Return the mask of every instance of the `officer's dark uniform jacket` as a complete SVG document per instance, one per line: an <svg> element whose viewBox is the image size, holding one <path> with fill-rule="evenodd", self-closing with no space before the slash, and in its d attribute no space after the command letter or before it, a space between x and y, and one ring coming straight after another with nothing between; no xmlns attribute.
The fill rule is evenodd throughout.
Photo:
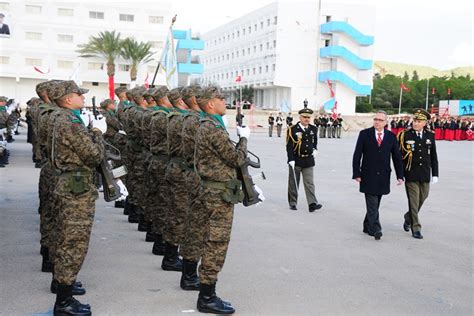
<svg viewBox="0 0 474 316"><path fill-rule="evenodd" d="M312 155L314 150L317 150L317 130L316 126L310 124L304 130L299 122L298 123L288 128L287 133L287 141L286 146L288 161L295 161L295 165L304 168L311 167L315 166L314 156Z"/></svg>
<svg viewBox="0 0 474 316"><path fill-rule="evenodd" d="M430 182L432 176L438 177L438 164L435 140L435 136L433 132L424 129L422 133L422 140L418 137L415 130L410 128L399 134L398 139L400 146L404 168L405 182Z"/></svg>

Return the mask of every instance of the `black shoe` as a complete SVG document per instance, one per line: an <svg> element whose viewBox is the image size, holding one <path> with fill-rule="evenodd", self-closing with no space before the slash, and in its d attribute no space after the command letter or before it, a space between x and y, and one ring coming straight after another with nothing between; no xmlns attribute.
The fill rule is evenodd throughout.
<svg viewBox="0 0 474 316"><path fill-rule="evenodd" d="M82 283L77 281L73 283L72 288L72 295L84 295L86 292L85 288L82 287ZM57 281L53 279L51 283L50 288L51 293L52 293L56 294L58 289L58 281Z"/></svg>
<svg viewBox="0 0 474 316"><path fill-rule="evenodd" d="M114 206L116 208L124 208L125 206L125 201L123 200L119 200L121 201L115 201Z"/></svg>
<svg viewBox="0 0 474 316"><path fill-rule="evenodd" d="M165 253L162 261L161 268L165 271L176 271L181 272L183 268L183 263L178 254L178 246L175 246L167 242L165 244Z"/></svg>
<svg viewBox="0 0 474 316"><path fill-rule="evenodd" d="M309 206L309 212L314 212L314 211L322 208L322 205L318 203L311 203Z"/></svg>
<svg viewBox="0 0 474 316"><path fill-rule="evenodd" d="M363 233L368 234L369 234L369 233L368 229L364 227L363 229Z"/></svg>
<svg viewBox="0 0 474 316"><path fill-rule="evenodd" d="M156 238L156 234L153 233L149 231L147 231L145 241L148 242L155 242Z"/></svg>
<svg viewBox="0 0 474 316"><path fill-rule="evenodd" d="M403 228L405 232L409 232L410 228L410 223L409 223L405 220L403 224Z"/></svg>
<svg viewBox="0 0 474 316"><path fill-rule="evenodd" d="M126 198L124 206L124 209L123 214L125 215L129 215L130 213L131 204L128 202L128 198Z"/></svg>
<svg viewBox="0 0 474 316"><path fill-rule="evenodd" d="M40 250L40 254L43 256L49 256L49 248L45 246L42 246L41 244Z"/></svg>
<svg viewBox="0 0 474 316"><path fill-rule="evenodd" d="M296 205L291 205L290 208L290 210L297 210L297 209Z"/></svg>
<svg viewBox="0 0 474 316"><path fill-rule="evenodd" d="M415 231L417 232L412 232L413 239L414 238L419 239L423 239L423 236L420 231Z"/></svg>
<svg viewBox="0 0 474 316"><path fill-rule="evenodd" d="M381 231L378 231L374 233L374 239L376 240L380 240L382 236L383 235Z"/></svg>
<svg viewBox="0 0 474 316"><path fill-rule="evenodd" d="M91 316L91 310L90 305L86 304L82 304L78 301L72 297L72 289L73 285L57 284L57 292L56 301L54 307L54 315L57 316L75 315L80 316Z"/></svg>
<svg viewBox="0 0 474 316"><path fill-rule="evenodd" d="M49 259L49 255L43 255L41 271L44 272L53 272L54 266L54 265Z"/></svg>
<svg viewBox="0 0 474 316"><path fill-rule="evenodd" d="M156 236L155 234L155 240L153 245L152 252L154 255L158 255L163 256L165 253L165 244L163 240L162 235L157 234Z"/></svg>
<svg viewBox="0 0 474 316"><path fill-rule="evenodd" d="M147 232L150 228L150 223L146 221L145 222L145 218L143 214L139 214L139 218L138 231L145 232Z"/></svg>
<svg viewBox="0 0 474 316"><path fill-rule="evenodd" d="M131 206L129 210L128 221L130 223L138 223L139 221L139 217L136 211L138 207L137 205L131 204Z"/></svg>
<svg viewBox="0 0 474 316"><path fill-rule="evenodd" d="M215 284L211 285L201 284L200 287L200 292L198 298L197 304L197 308L201 313L224 314L233 314L235 311L230 302L225 302L216 295L215 290Z"/></svg>
<svg viewBox="0 0 474 316"><path fill-rule="evenodd" d="M197 272L197 267L198 263L189 260L183 259L183 265L182 274L180 282L180 287L184 290L199 290L199 283L200 285L199 278Z"/></svg>

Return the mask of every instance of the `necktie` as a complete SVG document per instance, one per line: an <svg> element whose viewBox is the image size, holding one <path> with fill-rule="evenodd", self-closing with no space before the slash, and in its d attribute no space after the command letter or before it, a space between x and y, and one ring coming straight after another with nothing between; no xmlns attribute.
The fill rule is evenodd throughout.
<svg viewBox="0 0 474 316"><path fill-rule="evenodd" d="M383 133L377 133L378 136L377 139L378 146L380 147L382 143L382 136L381 138L382 134Z"/></svg>

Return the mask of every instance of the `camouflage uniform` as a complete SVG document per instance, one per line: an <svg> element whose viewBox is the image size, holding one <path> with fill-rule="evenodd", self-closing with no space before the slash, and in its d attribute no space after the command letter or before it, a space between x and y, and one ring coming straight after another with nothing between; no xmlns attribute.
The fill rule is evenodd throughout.
<svg viewBox="0 0 474 316"><path fill-rule="evenodd" d="M102 108L104 108L104 111L102 111L103 116L106 118L107 128L106 132L102 135L105 141L111 144L119 150L121 154L125 151L126 141L126 135L118 132L124 129L118 118L116 112L112 110L105 110L105 108L111 102L115 101L108 99L100 103Z"/></svg>
<svg viewBox="0 0 474 316"><path fill-rule="evenodd" d="M74 282L83 262L87 252L95 211L95 201L98 195L94 182L95 169L104 157L105 152L100 131L94 129L90 131L86 129L80 117L71 110L61 108L56 112L52 134L52 164L58 176L58 180L55 190L57 205L59 212L57 220L58 236L58 241L56 250L54 278L61 284L70 285ZM71 80L57 85L53 99L55 100L68 93L75 92L82 94L88 91L80 89Z"/></svg>
<svg viewBox="0 0 474 316"><path fill-rule="evenodd" d="M184 165L183 162L182 139L183 118L187 111L174 108L174 111L168 114L167 134L168 152L170 160L165 171L165 179L170 193L165 216L165 228L163 235L165 241L175 246L179 245L184 237L185 218L189 204ZM168 95L169 100L173 103L181 97L178 89L172 89Z"/></svg>
<svg viewBox="0 0 474 316"><path fill-rule="evenodd" d="M160 105L153 114L150 121L150 151L152 155L148 171L152 181L150 188L149 194L154 197L150 202L152 222L152 232L157 235L162 236L165 223L165 213L168 206L167 202L169 197L168 190L165 180L166 167L169 160L166 135L167 131L167 117L169 109ZM166 87L160 87L154 97L157 101L167 94L168 90Z"/></svg>
<svg viewBox="0 0 474 316"><path fill-rule="evenodd" d="M232 226L234 205L224 200L223 193L230 193L223 187L231 180L236 179L236 168L244 163L246 158L247 138L241 138L237 146L233 145L225 128L216 118L207 115L199 121L201 122L196 137L196 147L195 162L197 171L201 179L201 188L197 199L206 217L204 244L199 272L200 283L207 285L215 284L217 280L217 275L223 267L230 239Z"/></svg>

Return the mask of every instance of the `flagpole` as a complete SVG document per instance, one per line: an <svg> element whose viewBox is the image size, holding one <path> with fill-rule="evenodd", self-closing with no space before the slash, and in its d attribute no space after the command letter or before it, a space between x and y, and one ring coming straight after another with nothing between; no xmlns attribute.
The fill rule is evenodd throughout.
<svg viewBox="0 0 474 316"><path fill-rule="evenodd" d="M401 107L402 99L403 89L404 88L400 87L400 93L399 104L398 115L402 114L401 113Z"/></svg>
<svg viewBox="0 0 474 316"><path fill-rule="evenodd" d="M155 70L155 71L152 82L150 86L153 87L154 85L155 80L158 73L159 69L161 65L161 61L163 57L166 50L167 50L166 47L165 47L162 52L156 69ZM172 19L172 20L171 24L169 28L171 35L172 36L173 36L172 32L172 28L176 20L177 16L177 14L175 14L175 15Z"/></svg>
<svg viewBox="0 0 474 316"><path fill-rule="evenodd" d="M425 109L427 112L428 108L428 104L429 100L428 101L429 95L429 83L430 79L428 78L427 82L426 93L426 100Z"/></svg>

